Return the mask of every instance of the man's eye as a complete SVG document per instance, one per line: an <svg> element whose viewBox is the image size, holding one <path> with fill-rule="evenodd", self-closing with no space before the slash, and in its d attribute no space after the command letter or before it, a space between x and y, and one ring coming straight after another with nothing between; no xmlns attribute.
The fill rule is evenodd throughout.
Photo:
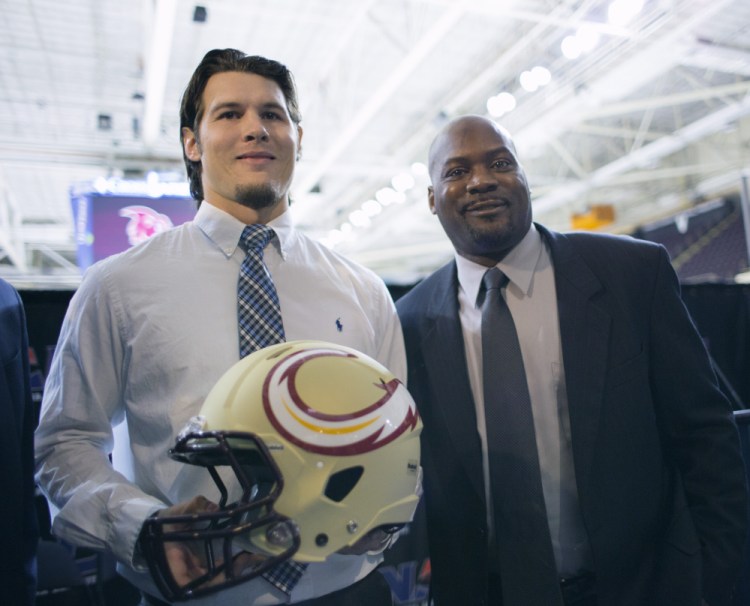
<svg viewBox="0 0 750 606"><path fill-rule="evenodd" d="M265 119L277 120L281 120L282 119L280 115L278 113L269 111L267 112L263 112L262 117Z"/></svg>
<svg viewBox="0 0 750 606"><path fill-rule="evenodd" d="M236 111L228 111L221 113L219 116L220 119L235 119L239 117L239 113Z"/></svg>
<svg viewBox="0 0 750 606"><path fill-rule="evenodd" d="M451 177L455 177L460 176L466 172L463 168L455 168L450 170L446 173L446 177L450 178Z"/></svg>
<svg viewBox="0 0 750 606"><path fill-rule="evenodd" d="M505 160L496 160L492 165L492 167L497 168L506 168L512 164L509 161Z"/></svg>

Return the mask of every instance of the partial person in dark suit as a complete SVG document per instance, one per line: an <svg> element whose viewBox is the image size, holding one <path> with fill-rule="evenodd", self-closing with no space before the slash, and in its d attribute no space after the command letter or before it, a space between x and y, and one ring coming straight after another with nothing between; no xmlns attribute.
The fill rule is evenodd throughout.
<svg viewBox="0 0 750 606"><path fill-rule="evenodd" d="M431 592L437 606L472 605L535 606L568 605L691 606L727 604L739 566L746 530L746 488L738 438L729 404L720 391L703 344L681 300L678 282L664 247L626 237L585 233L560 234L533 223L529 188L511 136L502 127L481 116L463 116L449 122L434 140L429 153L429 208L436 214L455 249L456 257L397 301L407 347L408 384L423 417L422 458L432 577ZM510 440L487 439L497 429L484 421L493 403L484 395L492 376L504 370L506 360L482 358L483 274L495 266L510 279L501 291L518 334L531 416L531 455L542 497L519 505L512 515L506 515L520 486L490 481L497 467L507 464ZM544 536L535 551L526 549L536 531ZM526 471L518 483L533 483ZM530 516L541 510L541 525Z"/></svg>
<svg viewBox="0 0 750 606"><path fill-rule="evenodd" d="M2 367L0 374L0 402L2 418L0 425L0 484L3 488L0 506L0 603L22 606L34 604L36 582L36 549L38 534L34 495L33 431L37 420L31 397L29 373L28 341L24 309L18 293L10 284L0 278L0 363Z"/></svg>

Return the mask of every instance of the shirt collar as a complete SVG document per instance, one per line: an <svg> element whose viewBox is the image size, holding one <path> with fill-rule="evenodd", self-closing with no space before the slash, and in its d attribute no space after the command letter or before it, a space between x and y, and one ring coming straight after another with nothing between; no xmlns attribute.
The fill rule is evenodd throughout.
<svg viewBox="0 0 750 606"><path fill-rule="evenodd" d="M240 237L244 228L245 224L226 212L203 200L194 218L194 222L203 232L223 253L228 258L233 255L238 246ZM291 241L294 235L294 228L290 212L286 211L278 217L269 222L268 226L273 228L276 236L271 243L281 255L285 259L287 248L291 245Z"/></svg>
<svg viewBox="0 0 750 606"><path fill-rule="evenodd" d="M537 266L542 250L543 245L541 236L532 222L530 229L524 237L496 266L507 276L510 281L526 295L528 295L534 272ZM482 279L488 268L467 259L456 253L455 255L459 285L470 301L476 301L482 281Z"/></svg>

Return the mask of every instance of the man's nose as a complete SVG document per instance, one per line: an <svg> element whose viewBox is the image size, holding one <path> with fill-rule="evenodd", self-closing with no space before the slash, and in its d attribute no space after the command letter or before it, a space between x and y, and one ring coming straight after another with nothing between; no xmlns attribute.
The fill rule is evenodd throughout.
<svg viewBox="0 0 750 606"><path fill-rule="evenodd" d="M263 141L267 141L269 137L268 132L263 123L258 117L247 117L245 120L243 125L245 134L243 138L247 141L259 140Z"/></svg>
<svg viewBox="0 0 750 606"><path fill-rule="evenodd" d="M497 188L497 180L495 176L491 171L484 167L473 169L467 182L467 188L470 193L479 193L488 191L492 191Z"/></svg>

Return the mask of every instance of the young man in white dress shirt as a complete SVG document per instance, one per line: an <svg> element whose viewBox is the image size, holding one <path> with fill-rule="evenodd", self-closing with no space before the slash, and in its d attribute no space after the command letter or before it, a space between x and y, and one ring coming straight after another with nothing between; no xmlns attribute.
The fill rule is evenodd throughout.
<svg viewBox="0 0 750 606"><path fill-rule="evenodd" d="M111 551L121 563L121 573L143 591L145 603L160 603L139 551L138 540L144 520L153 514L179 514L213 507L203 496L217 492L205 470L175 463L167 455L178 431L196 414L211 387L239 357L237 318L237 280L245 252L237 245L245 225L260 223L272 227L276 234L262 255L278 294L286 339L316 339L347 345L376 359L403 380L405 376L405 357L399 322L387 288L373 273L343 258L294 229L289 212L289 191L300 149L302 130L292 74L275 61L227 49L210 51L197 68L185 92L181 109L181 139L193 197L200 205L194 220L90 267L69 306L48 379L37 438L37 479L59 512L54 519L53 532L74 544ZM311 564L289 596L260 577L197 601L202 604L267 604L298 603L326 595L310 604L346 604L345 588L366 578L377 582L380 574L368 575L382 559L367 543L348 555L335 554L328 562ZM111 465L108 458L113 449L113 427L125 419L128 434L120 430ZM390 604L390 591L385 586L382 603Z"/></svg>

